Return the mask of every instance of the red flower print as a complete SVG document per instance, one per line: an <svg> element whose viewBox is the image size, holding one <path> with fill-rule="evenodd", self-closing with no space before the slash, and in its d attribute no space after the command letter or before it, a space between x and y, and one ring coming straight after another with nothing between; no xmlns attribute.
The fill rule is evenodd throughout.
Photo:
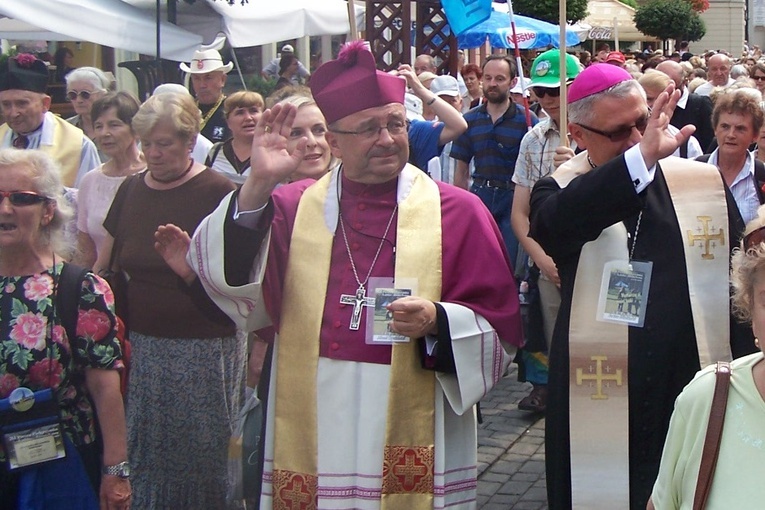
<svg viewBox="0 0 765 510"><path fill-rule="evenodd" d="M66 352L70 352L70 347L69 340L66 334L65 328L60 325L55 325L53 328L53 342L59 344L62 349Z"/></svg>
<svg viewBox="0 0 765 510"><path fill-rule="evenodd" d="M18 316L15 320L10 333L10 338L30 350L34 349L39 350L43 350L46 345L46 333L47 319L41 314L35 314L31 312L27 312Z"/></svg>
<svg viewBox="0 0 765 510"><path fill-rule="evenodd" d="M63 369L58 360L49 358L45 358L31 365L29 369L29 379L32 384L36 386L45 387L57 388L61 381L61 376Z"/></svg>
<svg viewBox="0 0 765 510"><path fill-rule="evenodd" d="M94 293L104 296L104 300L107 306L114 306L114 296L112 291L108 283L100 277L96 275L95 278Z"/></svg>
<svg viewBox="0 0 765 510"><path fill-rule="evenodd" d="M34 301L39 301L51 295L53 290L53 280L48 274L40 274L39 275L35 275L27 279L24 284L24 294L27 299Z"/></svg>
<svg viewBox="0 0 765 510"><path fill-rule="evenodd" d="M11 392L19 386L19 380L15 375L11 374L5 374L0 377L0 398L7 398Z"/></svg>
<svg viewBox="0 0 765 510"><path fill-rule="evenodd" d="M80 310L77 324L76 333L79 337L84 337L94 341L102 341L112 329L112 325L108 315L98 310L91 309L89 310Z"/></svg>

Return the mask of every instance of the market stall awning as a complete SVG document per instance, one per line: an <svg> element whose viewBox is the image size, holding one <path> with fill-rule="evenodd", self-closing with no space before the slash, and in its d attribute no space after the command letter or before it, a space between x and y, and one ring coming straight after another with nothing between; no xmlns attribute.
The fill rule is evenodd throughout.
<svg viewBox="0 0 765 510"><path fill-rule="evenodd" d="M0 19L0 38L20 40L60 40L85 41L153 56L156 52L156 20L145 12L120 0L1 0L0 5L0 15L8 19ZM194 51L202 42L202 37L168 23L160 23L161 57L172 60L189 61Z"/></svg>
<svg viewBox="0 0 765 510"><path fill-rule="evenodd" d="M227 1L196 0L193 4L178 1L176 23L181 27L191 32L201 35L206 43L213 41L218 34L224 34L232 47L237 48L254 46L307 36L344 34L350 31L347 2L343 0L249 0L246 4L238 1L231 4ZM156 13L156 0L123 0L148 13ZM162 0L162 19L167 19L166 0ZM357 6L357 20L359 10L363 11L363 6Z"/></svg>

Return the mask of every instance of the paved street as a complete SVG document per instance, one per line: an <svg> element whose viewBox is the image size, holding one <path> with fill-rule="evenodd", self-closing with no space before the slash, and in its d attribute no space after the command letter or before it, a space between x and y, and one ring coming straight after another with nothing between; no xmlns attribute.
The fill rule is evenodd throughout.
<svg viewBox="0 0 765 510"><path fill-rule="evenodd" d="M517 382L517 367L513 364L509 375L504 378L481 403L484 422L478 428L478 508L485 510L538 510L547 509L546 490L544 468L544 419L542 415L517 410L517 403L532 389L530 384Z"/></svg>

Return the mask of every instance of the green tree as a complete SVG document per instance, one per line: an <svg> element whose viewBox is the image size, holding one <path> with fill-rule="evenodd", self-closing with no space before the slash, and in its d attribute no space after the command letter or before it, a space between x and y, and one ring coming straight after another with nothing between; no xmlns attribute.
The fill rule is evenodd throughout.
<svg viewBox="0 0 765 510"><path fill-rule="evenodd" d="M514 11L519 14L549 22L557 25L559 22L559 4L558 0L514 0L513 5ZM574 23L583 19L588 15L587 8L588 0L566 0L566 9L567 21Z"/></svg>
<svg viewBox="0 0 765 510"><path fill-rule="evenodd" d="M647 35L663 39L670 39L694 41L701 39L705 33L705 26L698 13L693 10L690 4L682 0L653 0L637 9L634 18L637 29Z"/></svg>

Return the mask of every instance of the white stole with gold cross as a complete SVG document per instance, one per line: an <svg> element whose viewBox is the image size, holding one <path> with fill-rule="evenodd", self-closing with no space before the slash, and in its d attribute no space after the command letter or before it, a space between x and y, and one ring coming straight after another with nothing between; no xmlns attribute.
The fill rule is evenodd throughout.
<svg viewBox="0 0 765 510"><path fill-rule="evenodd" d="M569 331L569 353L570 437L572 508L592 510L629 507L629 459L628 326L595 320L604 265L611 260L628 260L627 231L621 222L604 229L597 239L584 245L581 251L573 291ZM716 167L671 156L660 163L671 196L684 246L690 299L701 367L718 360L730 360L729 325L729 294L728 279L729 251L726 245L728 218L724 184ZM577 176L591 171L585 151L560 167L553 176L562 189Z"/></svg>

